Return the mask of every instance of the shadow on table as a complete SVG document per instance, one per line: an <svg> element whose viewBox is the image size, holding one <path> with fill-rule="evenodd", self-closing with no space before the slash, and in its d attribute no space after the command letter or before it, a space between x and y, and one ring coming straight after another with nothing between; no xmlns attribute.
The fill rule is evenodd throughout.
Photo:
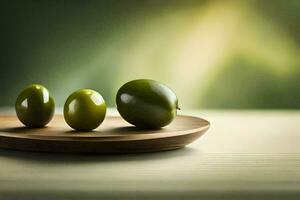
<svg viewBox="0 0 300 200"><path fill-rule="evenodd" d="M187 156L198 156L202 153L198 150L193 148L186 147L181 149L158 152L148 153L126 154L77 154L55 153L48 153L30 152L10 150L0 149L0 157L4 157L11 158L16 160L20 160L39 163L43 164L44 163L69 163L67 164L75 163L73 164L80 163L107 162L137 161L158 160L163 160L170 159Z"/></svg>

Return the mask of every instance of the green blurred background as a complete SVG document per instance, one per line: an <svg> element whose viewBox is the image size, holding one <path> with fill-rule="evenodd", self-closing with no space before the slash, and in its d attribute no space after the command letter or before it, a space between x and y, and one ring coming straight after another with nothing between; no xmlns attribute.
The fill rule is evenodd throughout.
<svg viewBox="0 0 300 200"><path fill-rule="evenodd" d="M29 0L13 1L1 1L0 10L0 43L1 91L0 106L13 106L17 95L27 84L38 83L45 85L51 92L58 106L62 106L68 95L73 91L80 88L93 88L103 95L109 106L114 106L115 93L122 84L132 79L143 78L155 79L166 84L176 92L182 109L203 108L224 109L293 109L300 108L300 0L217 1L163 0L117 0L103 1Z"/></svg>

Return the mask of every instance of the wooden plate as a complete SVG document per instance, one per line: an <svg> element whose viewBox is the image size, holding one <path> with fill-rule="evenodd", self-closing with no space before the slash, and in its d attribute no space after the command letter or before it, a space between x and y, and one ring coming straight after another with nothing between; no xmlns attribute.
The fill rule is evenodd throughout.
<svg viewBox="0 0 300 200"><path fill-rule="evenodd" d="M0 116L0 147L2 148L29 151L50 152L83 153L126 153L149 152L169 150L183 147L200 137L209 127L209 122L200 118L188 116L178 116L170 125L158 130L144 130L131 126L120 117L107 117L101 126L93 132L75 132L67 125L61 115L56 115L46 128L37 128L33 129L24 127L19 121L16 116Z"/></svg>

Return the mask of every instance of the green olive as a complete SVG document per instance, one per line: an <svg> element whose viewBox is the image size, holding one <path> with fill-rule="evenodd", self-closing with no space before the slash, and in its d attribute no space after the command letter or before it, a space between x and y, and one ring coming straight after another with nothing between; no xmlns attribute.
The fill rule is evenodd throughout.
<svg viewBox="0 0 300 200"><path fill-rule="evenodd" d="M64 116L65 120L69 126L78 131L90 131L98 127L103 121L105 117L106 113L106 105L104 100L101 95L97 92L93 90L89 89L80 89L71 94L67 99L64 105Z"/></svg>
<svg viewBox="0 0 300 200"><path fill-rule="evenodd" d="M16 113L19 119L25 126L30 127L43 127L50 122L53 116L55 108L54 100L49 94L48 90L44 86L36 84L34 84L27 87L21 92L17 98L15 105Z"/></svg>
<svg viewBox="0 0 300 200"><path fill-rule="evenodd" d="M117 93L116 100L117 108L121 116L128 122L138 127L154 129L166 126L174 119L177 113L178 105L178 100L175 94L171 89L164 85L156 81L147 79L140 79L128 82L119 89Z"/></svg>

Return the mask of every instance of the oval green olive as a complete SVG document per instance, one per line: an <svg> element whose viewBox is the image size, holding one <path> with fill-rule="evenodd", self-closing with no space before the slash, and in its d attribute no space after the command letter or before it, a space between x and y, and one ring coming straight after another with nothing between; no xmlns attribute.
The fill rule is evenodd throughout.
<svg viewBox="0 0 300 200"><path fill-rule="evenodd" d="M178 100L175 94L171 89L164 85L156 81L147 79L140 79L128 82L119 89L117 93L116 100L117 108L121 116L128 122L138 127L145 128L159 128L167 125L172 122L175 117L177 113L178 104Z"/></svg>
<svg viewBox="0 0 300 200"><path fill-rule="evenodd" d="M36 84L34 84L27 87L21 92L17 98L15 105L16 114L19 119L25 126L30 127L44 127L48 123L49 123L53 116L55 108L54 100L49 94L48 90L44 86Z"/></svg>
<svg viewBox="0 0 300 200"><path fill-rule="evenodd" d="M106 105L104 100L101 95L97 92L93 90L89 89L80 89L71 94L67 99L64 105L64 116L65 120L69 126L78 131L90 131L98 127L103 121L105 117L106 113Z"/></svg>

